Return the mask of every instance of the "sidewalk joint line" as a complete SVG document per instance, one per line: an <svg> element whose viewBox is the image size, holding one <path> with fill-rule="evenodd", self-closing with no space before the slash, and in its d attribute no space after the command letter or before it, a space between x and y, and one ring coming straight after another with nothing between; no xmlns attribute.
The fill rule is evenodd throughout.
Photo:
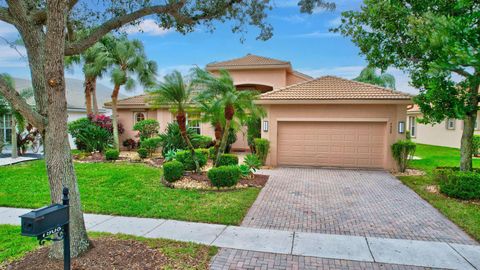
<svg viewBox="0 0 480 270"><path fill-rule="evenodd" d="M209 246L213 246L213 244L224 232L228 227L231 227L227 225L225 225L225 226L222 230L209 245Z"/></svg>
<svg viewBox="0 0 480 270"><path fill-rule="evenodd" d="M148 231L144 234L141 236L145 236L149 233L161 226L169 220L165 219L156 226L150 230Z"/></svg>
<svg viewBox="0 0 480 270"><path fill-rule="evenodd" d="M293 231L292 246L291 247L290 254L293 255L293 250L295 242L295 239L296 233L297 232Z"/></svg>
<svg viewBox="0 0 480 270"><path fill-rule="evenodd" d="M97 223L88 229L93 229L95 227L108 221L113 219L114 217L115 219L115 216L107 215L111 217L106 219L105 220L98 223ZM89 214L84 214L84 216L87 215Z"/></svg>
<svg viewBox="0 0 480 270"><path fill-rule="evenodd" d="M366 241L369 252L373 260L373 262L377 262L375 259L375 258L371 249L370 244L368 240L368 237L364 236L365 240Z"/></svg>
<svg viewBox="0 0 480 270"><path fill-rule="evenodd" d="M467 262L475 269L479 269L476 267L474 266L476 265L474 265L465 257L456 249L451 245L451 243L444 242L451 248L459 255Z"/></svg>

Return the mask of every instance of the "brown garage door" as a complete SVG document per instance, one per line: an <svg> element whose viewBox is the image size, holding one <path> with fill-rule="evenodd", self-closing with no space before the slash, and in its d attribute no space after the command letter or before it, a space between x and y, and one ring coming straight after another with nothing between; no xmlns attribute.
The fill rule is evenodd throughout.
<svg viewBox="0 0 480 270"><path fill-rule="evenodd" d="M382 168L385 151L384 144L384 140L386 124L384 123L346 122L279 122L278 129L278 165L285 165L321 166L344 167L349 167Z"/></svg>

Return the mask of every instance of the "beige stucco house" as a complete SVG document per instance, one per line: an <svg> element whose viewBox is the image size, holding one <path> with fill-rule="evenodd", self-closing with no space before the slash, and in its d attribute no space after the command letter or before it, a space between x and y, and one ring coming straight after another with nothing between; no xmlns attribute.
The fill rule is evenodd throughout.
<svg viewBox="0 0 480 270"><path fill-rule="evenodd" d="M293 69L290 62L273 59L249 54L241 58L208 64L205 69L215 74L223 68L230 72L238 89L257 89L263 93L257 103L265 107L267 115L262 121L262 137L271 141L271 148L267 163L272 166L325 166L336 167L393 169L395 164L391 156L390 145L399 139L405 138L405 126L407 105L412 104L410 95L368 84L356 82L331 76L327 76L314 79ZM135 122L146 118L157 119L160 123L160 130L164 130L168 123L174 121L173 115L166 109L152 109L145 101L145 94L118 101L118 116L126 131L120 139L132 138L136 135L132 128ZM195 128L201 134L214 137L213 130L208 123L199 123L199 115L188 115L187 119L189 126ZM241 132L232 148L240 150L248 150L246 136Z"/></svg>
<svg viewBox="0 0 480 270"><path fill-rule="evenodd" d="M418 123L418 119L422 119L422 114L418 106L416 105L407 111L407 130L409 130L413 141L419 143L426 144L456 148L460 148L460 144L463 131L463 120L451 118L437 124L424 124ZM479 114L477 120L475 134L480 135L479 122L480 121Z"/></svg>

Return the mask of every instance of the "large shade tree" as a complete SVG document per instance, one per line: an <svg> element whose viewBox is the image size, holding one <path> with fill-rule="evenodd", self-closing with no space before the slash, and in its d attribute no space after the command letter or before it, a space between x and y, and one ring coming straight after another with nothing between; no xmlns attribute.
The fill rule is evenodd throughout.
<svg viewBox="0 0 480 270"><path fill-rule="evenodd" d="M152 87L155 83L155 78L157 70L157 66L155 62L148 60L144 50L143 44L138 40L129 40L125 36L117 39L112 39L107 46L109 50L112 59L113 67L111 74L111 79L114 86L111 97L112 99L112 118L114 145L114 148L119 149L119 133L118 126L117 103L121 86L124 86L126 90L130 90L134 88L137 80L143 87Z"/></svg>
<svg viewBox="0 0 480 270"><path fill-rule="evenodd" d="M390 66L398 68L407 72L411 75L411 84L420 89L420 93L415 99L423 114L423 123L438 123L448 118L455 118L465 120L461 142L461 153L460 170L472 170L472 141L478 109L478 96L480 81L480 33L479 29L480 17L480 2L472 0L453 1L435 0L430 1L416 0L403 1L397 0L365 0L360 10L344 12L342 16L342 23L336 30L351 38L372 65L385 70Z"/></svg>
<svg viewBox="0 0 480 270"><path fill-rule="evenodd" d="M36 104L36 111L32 110L16 91L0 77L0 92L26 119L43 133L46 164L52 202L61 202L63 186L70 188L71 249L73 256L77 256L89 248L89 243L84 223L79 191L68 141L64 65L64 57L80 54L100 40L105 35L126 25L138 24L141 19L150 15L163 29L172 29L185 34L193 31L197 26L202 24L213 30L215 21L233 21L233 32L240 33L245 32L248 25L260 28L259 39L264 40L272 37L272 26L266 22L268 9L274 5L273 1L257 0L176 0L163 2L138 0L124 0L120 1L100 0L94 4L87 0L0 0L0 20L15 27L18 31L26 49ZM333 4L327 3L323 0L302 0L298 3L301 12L311 13L316 8L333 8ZM55 243L51 255L58 258L62 256L62 249L60 243ZM77 35L86 29L93 29L87 36Z"/></svg>

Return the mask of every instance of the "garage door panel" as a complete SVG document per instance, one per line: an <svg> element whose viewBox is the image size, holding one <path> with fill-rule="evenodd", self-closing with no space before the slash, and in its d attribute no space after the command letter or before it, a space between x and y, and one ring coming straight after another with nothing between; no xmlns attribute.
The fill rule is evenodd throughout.
<svg viewBox="0 0 480 270"><path fill-rule="evenodd" d="M352 167L379 168L383 167L383 156L385 152L384 145L384 139L386 127L385 123L364 123L342 122L280 122L278 126L278 164L283 165L331 166L338 167Z"/></svg>

